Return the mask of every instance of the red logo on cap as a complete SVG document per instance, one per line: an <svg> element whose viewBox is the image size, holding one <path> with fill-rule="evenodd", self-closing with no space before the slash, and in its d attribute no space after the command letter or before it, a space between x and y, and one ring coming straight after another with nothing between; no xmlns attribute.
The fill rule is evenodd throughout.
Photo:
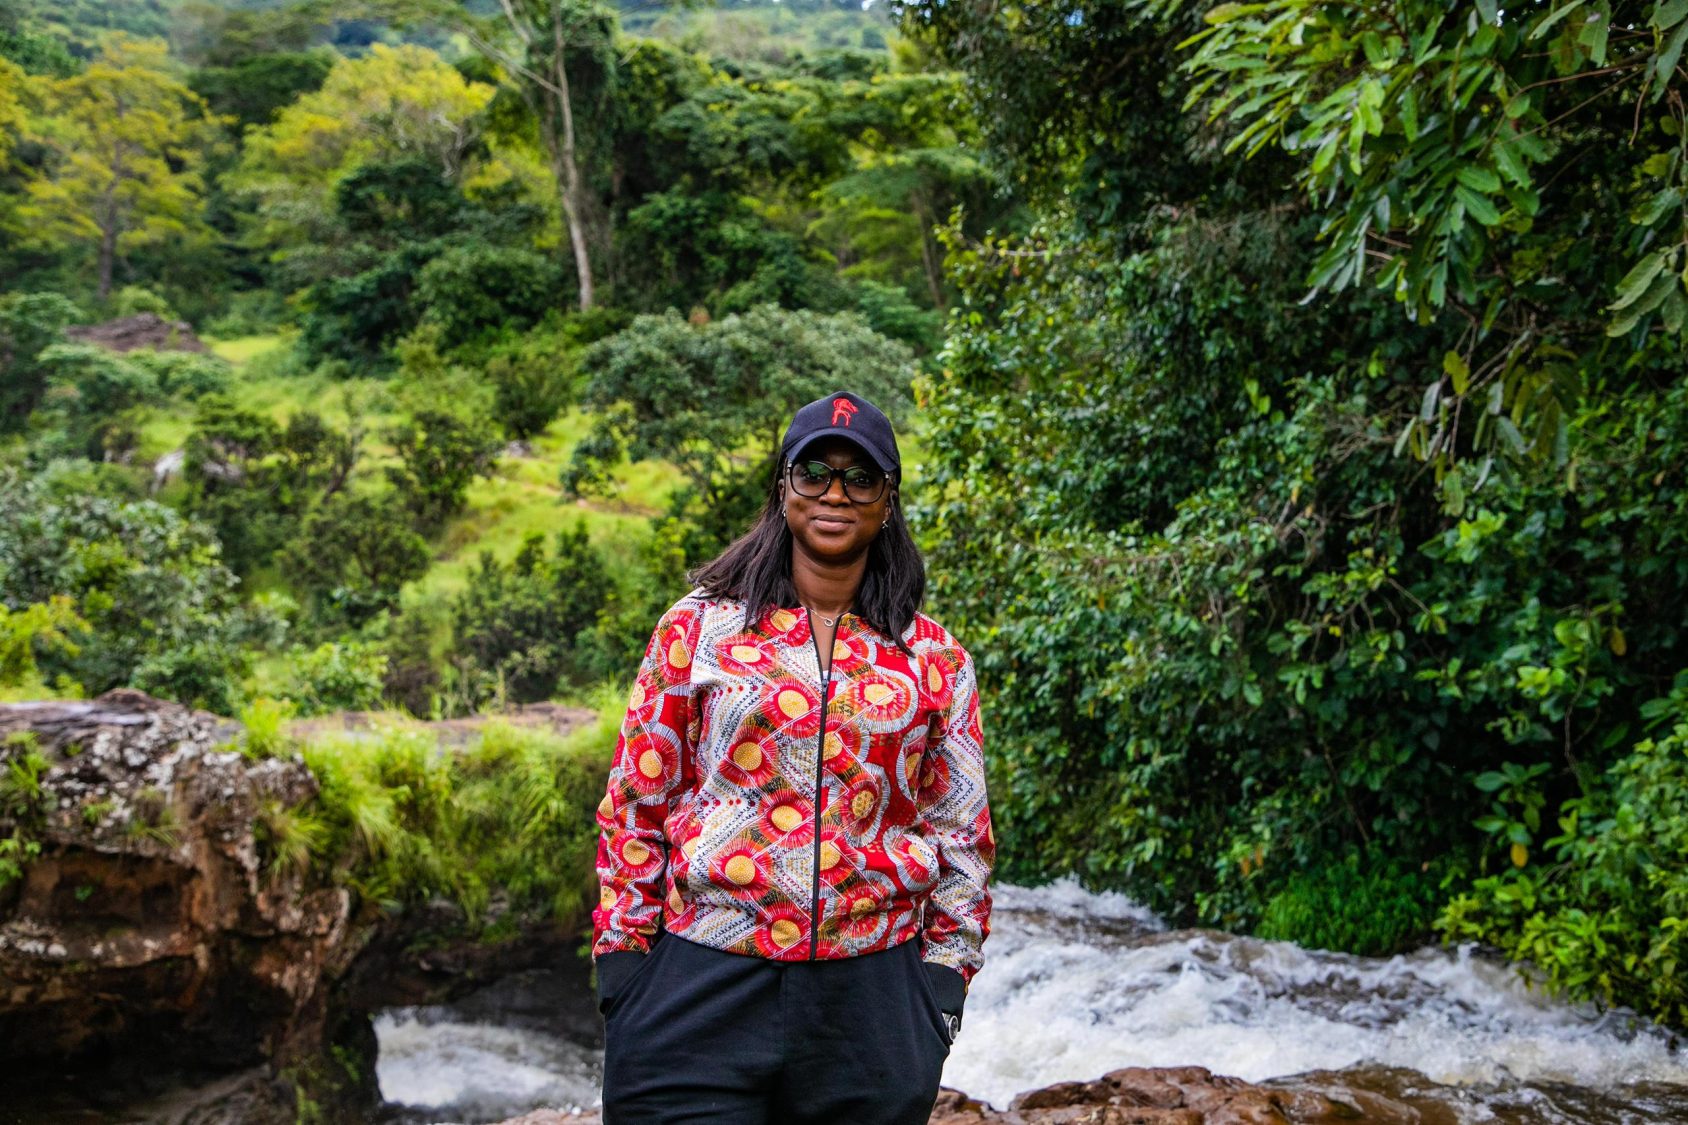
<svg viewBox="0 0 1688 1125"><path fill-rule="evenodd" d="M843 398L834 399L831 424L838 425L841 421L844 426L849 426L851 418L858 408L848 400Z"/></svg>

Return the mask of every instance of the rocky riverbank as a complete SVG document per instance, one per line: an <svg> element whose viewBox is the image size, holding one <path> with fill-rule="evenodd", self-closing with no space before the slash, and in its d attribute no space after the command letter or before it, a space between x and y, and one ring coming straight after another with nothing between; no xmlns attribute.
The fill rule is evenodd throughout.
<svg viewBox="0 0 1688 1125"><path fill-rule="evenodd" d="M105 1120L100 1114L154 1105L140 1120L291 1124L307 1104L322 1121L366 1121L379 1103L372 1014L387 1006L440 1002L499 975L554 961L575 937L570 926L514 922L496 943L465 932L460 910L439 900L396 911L359 898L331 873L310 865L275 863L277 824L318 795L318 782L299 755L251 756L242 752L239 724L125 689L90 700L0 704L0 864L0 1104L43 1106L34 1120Z"/></svg>
<svg viewBox="0 0 1688 1125"><path fill-rule="evenodd" d="M1302 1084L1256 1085L1193 1066L1173 1068L1123 1068L1089 1082L1063 1082L1016 1096L1007 1110L996 1110L956 1090L942 1090L928 1125L1329 1125L1363 1123L1374 1125L1428 1125L1432 1122L1412 1106L1375 1093ZM565 1113L543 1110L507 1120L501 1125L600 1125L598 1113Z"/></svg>

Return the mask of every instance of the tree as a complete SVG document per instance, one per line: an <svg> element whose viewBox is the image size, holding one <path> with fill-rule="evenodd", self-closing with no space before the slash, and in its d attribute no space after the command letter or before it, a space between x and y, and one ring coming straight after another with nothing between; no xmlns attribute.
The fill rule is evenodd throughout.
<svg viewBox="0 0 1688 1125"><path fill-rule="evenodd" d="M7 168L11 152L24 126L25 120L21 96L27 77L22 69L4 57L0 57L0 172Z"/></svg>
<svg viewBox="0 0 1688 1125"><path fill-rule="evenodd" d="M20 431L47 389L49 371L40 358L43 351L62 340L62 329L80 319L82 313L71 301L56 293L10 293L0 298L0 378L0 433Z"/></svg>
<svg viewBox="0 0 1688 1125"><path fill-rule="evenodd" d="M95 249L100 300L110 295L116 261L126 251L175 239L199 237L209 233L203 219L204 182L200 172L207 147L214 143L218 124L201 98L168 71L165 44L160 40L138 40L118 33L105 40L100 54L81 74L42 83L46 112L40 132L56 156L50 170L30 183L30 201L23 215L39 224L38 235L91 243Z"/></svg>
<svg viewBox="0 0 1688 1125"><path fill-rule="evenodd" d="M252 661L251 641L262 639L263 622L237 602L238 579L222 565L219 547L209 528L153 501L123 501L89 494L84 481L58 470L31 477L0 471L0 602L15 610L65 595L88 626L76 650L37 654L43 677L68 676L94 695L119 686L131 686L231 715L238 695L238 682Z"/></svg>
<svg viewBox="0 0 1688 1125"><path fill-rule="evenodd" d="M391 495L376 497L340 493L325 500L312 514L284 556L287 568L314 597L318 616L325 621L342 621L356 628L380 611L396 607L403 584L424 574L432 559L427 543L410 528L403 506Z"/></svg>
<svg viewBox="0 0 1688 1125"><path fill-rule="evenodd" d="M906 346L875 333L859 316L765 307L695 326L675 313L638 317L628 329L590 347L580 361L588 380L583 400L605 414L578 447L564 485L574 489L601 480L604 469L625 452L636 460L663 459L676 464L706 507L716 507L737 477L766 470L776 456L784 422L797 407L838 388L851 388L881 405L894 418L907 405L913 358Z"/></svg>
<svg viewBox="0 0 1688 1125"><path fill-rule="evenodd" d="M463 592L451 603L455 653L503 684L510 699L520 703L548 699L558 688L560 679L578 674L583 636L594 627L615 586L599 554L591 546L583 524L571 530L557 532L554 553L548 556L541 535L529 535L510 564L502 564L484 551Z"/></svg>
<svg viewBox="0 0 1688 1125"><path fill-rule="evenodd" d="M418 410L405 423L392 429L388 435L400 458L400 465L388 467L387 474L419 531L435 532L450 518L463 509L470 484L477 475L488 475L496 458L497 444L489 428L477 418L460 418L439 408Z"/></svg>
<svg viewBox="0 0 1688 1125"><path fill-rule="evenodd" d="M330 501L345 488L359 460L362 431L356 417L347 432L334 429L312 411L295 412L282 427L269 417L240 407L224 395L211 394L197 404L195 426L185 445L184 477L189 487L187 506L218 533L227 565L244 576L271 563L277 551L300 539L302 526L311 510Z"/></svg>
<svg viewBox="0 0 1688 1125"><path fill-rule="evenodd" d="M190 84L216 112L229 116L240 126L267 124L281 110L305 94L320 88L333 66L334 56L322 51L300 52L258 54L233 61L231 65L204 67L194 72Z"/></svg>
<svg viewBox="0 0 1688 1125"><path fill-rule="evenodd" d="M1450 307L1469 320L1469 329L1427 378L1424 416L1403 427L1401 442L1446 473L1465 444L1482 454L1535 453L1566 465L1568 416L1607 335L1644 350L1654 329L1675 337L1688 322L1688 165L1683 50L1688 41L1688 5L1567 0L1505 8L1491 0L1457 8L1427 0L1358 7L1321 0L1272 0L1213 8L1187 67L1198 80L1187 99L1226 125L1226 151L1280 148L1293 158L1297 180L1323 215L1321 252L1309 274L1315 291L1370 283L1393 295L1419 324ZM1583 302L1584 289L1566 286L1557 237L1611 249L1592 278L1599 305Z"/></svg>
<svg viewBox="0 0 1688 1125"><path fill-rule="evenodd" d="M978 656L995 718L992 786L1005 876L1038 881L1063 872L1127 891L1182 921L1255 926L1311 943L1398 949L1427 937L1443 889L1499 867L1449 919L1451 932L1546 958L1560 981L1623 983L1616 999L1652 1006L1685 990L1672 939L1652 945L1683 868L1673 851L1683 771L1632 742L1659 720L1668 683L1687 665L1688 497L1680 472L1688 428L1680 336L1635 325L1615 344L1599 294L1623 291L1626 240L1682 139L1669 93L1658 111L1600 93L1600 68L1548 74L1516 104L1500 23L1521 20L1519 70L1577 58L1558 30L1570 21L1593 44L1606 26L1553 3L1486 20L1482 5L1225 4L1209 18L1239 31L1193 75L1178 47L1203 29L1202 7L1079 0L1063 5L946 0L906 5L918 31L965 69L993 155L1042 211L1030 234L974 240L950 230L949 282L960 296L939 368L920 388L927 436L914 524L925 529L934 600L957 635L988 637ZM1437 477L1408 453L1414 422L1443 427L1442 404L1466 394L1459 452L1470 457L1473 414L1515 422L1536 407L1501 395L1502 365L1464 364L1474 345L1491 357L1520 331L1572 389L1542 457L1469 458ZM1354 215L1389 233L1370 239L1363 274L1447 263L1446 300L1424 319L1402 316L1396 286L1334 285L1304 299L1323 246ZM1503 175L1487 204L1510 218L1483 224L1488 143L1547 98L1534 139L1551 150L1531 174L1538 207ZM1282 139L1244 161L1225 150L1283 90ZM1361 181L1305 182L1318 153L1352 171L1353 143L1361 174L1392 185L1351 211ZM1608 61L1642 77L1628 51L1664 47L1638 6L1634 29L1612 30ZM1463 211L1457 239L1411 216L1433 198ZM1441 255L1468 239L1477 303L1460 294L1460 267ZM1414 90L1423 150L1409 147L1400 114ZM1223 110L1218 124L1178 108L1206 99ZM1614 807L1639 817L1603 844ZM1636 776L1659 785L1657 801L1635 804ZM1655 250L1678 245L1669 223L1652 231ZM1370 21L1395 19L1410 49ZM1380 107L1365 82L1397 85ZM1422 58L1439 77L1405 75Z"/></svg>
<svg viewBox="0 0 1688 1125"><path fill-rule="evenodd" d="M575 268L579 308L592 309L597 301L590 232L594 203L589 162L598 153L587 131L604 117L601 95L607 90L614 71L615 10L597 0L499 0L495 14L481 16L473 6L450 0L367 0L367 9L404 23L444 25L463 34L515 89L536 118L557 194Z"/></svg>
<svg viewBox="0 0 1688 1125"><path fill-rule="evenodd" d="M235 189L256 198L260 218L251 238L281 248L284 257L311 253L319 243L338 241L336 193L343 181L370 164L431 168L436 180L454 189L478 158L479 116L496 93L492 85L470 81L431 50L408 44L392 47L377 43L365 57L339 59L321 86L279 111L268 125L248 130L240 166L229 178Z"/></svg>
<svg viewBox="0 0 1688 1125"><path fill-rule="evenodd" d="M583 310L594 308L596 295L588 229L590 208L589 183L583 164L585 146L577 120L576 99L582 94L579 70L590 67L596 74L600 90L613 66L611 44L615 27L614 11L594 0L500 0L504 37L479 24L464 24L472 42L511 77L541 124L540 133L557 187L575 266L579 307ZM514 39L514 46L505 46L500 39Z"/></svg>

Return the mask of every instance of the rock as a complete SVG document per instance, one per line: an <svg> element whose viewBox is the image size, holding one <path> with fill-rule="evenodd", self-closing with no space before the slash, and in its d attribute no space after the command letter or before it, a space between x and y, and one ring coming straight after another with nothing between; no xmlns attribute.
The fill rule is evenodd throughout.
<svg viewBox="0 0 1688 1125"><path fill-rule="evenodd" d="M454 903L437 900L394 913L298 873L269 870L260 844L266 809L298 807L317 795L317 782L298 755L253 761L232 747L236 724L134 691L118 690L93 700L0 704L0 777L38 774L38 785L0 787L0 840L21 839L39 847L18 878L0 878L0 1106L25 1095L52 1108L34 1119L70 1120L80 1113L141 1112L140 1121L290 1123L307 1100L321 1122L366 1122L376 1106L374 1012L393 1005L441 1003L513 972L553 964L577 937L582 919L510 919L509 938L489 942ZM527 709L514 721L566 730L592 713L552 706ZM442 743L469 739L471 730L438 730ZM495 892L482 921L504 913Z"/></svg>
<svg viewBox="0 0 1688 1125"><path fill-rule="evenodd" d="M168 321L154 313L141 313L98 324L66 327L64 334L68 340L103 347L111 351L122 353L142 348L199 353L208 351L186 321Z"/></svg>
<svg viewBox="0 0 1688 1125"><path fill-rule="evenodd" d="M261 802L293 807L315 796L318 784L299 758L253 761L226 746L236 729L225 720L125 689L91 700L0 705L0 769L36 753L45 763L32 807L0 810L0 833L38 841L41 853L0 890L0 1069L23 1066L73 1068L82 1060L116 1058L132 1073L233 1071L266 1063L282 1067L319 1056L330 1042L362 1038L362 1031L334 1026L325 988L360 952L344 888L303 888L297 875L266 876L256 835Z"/></svg>
<svg viewBox="0 0 1688 1125"><path fill-rule="evenodd" d="M1335 1125L1357 1121L1377 1125L1405 1125L1422 1120L1415 1109L1373 1092L1340 1101L1329 1095L1330 1083L1321 1083L1318 1089L1296 1086L1293 1079L1267 1088L1193 1066L1170 1068L1123 1068L1088 1082L1068 1081L1016 1095L1007 1111L997 1111L957 1090L941 1089L928 1125L1238 1125ZM552 1111L539 1111L501 1123L511 1125L598 1125L597 1113L570 1116Z"/></svg>

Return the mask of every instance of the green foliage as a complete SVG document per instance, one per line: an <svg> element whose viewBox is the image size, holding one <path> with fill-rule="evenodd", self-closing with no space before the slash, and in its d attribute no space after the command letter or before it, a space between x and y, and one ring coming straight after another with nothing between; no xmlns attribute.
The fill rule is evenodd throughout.
<svg viewBox="0 0 1688 1125"><path fill-rule="evenodd" d="M212 394L197 402L194 428L185 445L184 477L189 487L187 507L217 530L228 564L239 573L249 574L296 541L300 526L314 510L342 494L360 458L362 430L355 414L347 431L336 430L313 411L299 409L282 427L268 416L239 406L229 396ZM342 555L334 550L308 573L316 575L340 561Z"/></svg>
<svg viewBox="0 0 1688 1125"><path fill-rule="evenodd" d="M1494 845L1504 856L1501 872L1478 879L1470 892L1451 901L1437 924L1450 940L1478 940L1498 947L1510 957L1538 968L1552 989L1608 1005L1621 1005L1678 1027L1688 1022L1688 972L1684 972L1684 939L1688 932L1688 672L1682 672L1670 694L1641 708L1650 734L1559 807L1558 834L1542 842L1538 853L1521 853L1515 826L1529 821L1546 800L1535 779L1521 774L1505 786L1495 785L1506 813L1486 827Z"/></svg>
<svg viewBox="0 0 1688 1125"><path fill-rule="evenodd" d="M475 742L460 751L445 751L427 732L387 729L367 738L345 736L309 741L301 751L322 786L318 798L293 815L309 817L309 838L286 849L271 843L271 863L298 866L300 852L314 856L314 869L389 909L442 896L464 908L473 933L511 922L549 920L572 933L590 910L596 892L592 866L597 834L594 817L623 699L603 694L597 720L564 736L488 722ZM504 913L491 912L495 891ZM270 836L277 840L290 827L284 824Z"/></svg>
<svg viewBox="0 0 1688 1125"><path fill-rule="evenodd" d="M21 429L46 392L50 373L39 357L47 348L62 341L63 328L81 319L81 313L75 304L57 293L16 293L0 296L0 433L15 432Z"/></svg>
<svg viewBox="0 0 1688 1125"><path fill-rule="evenodd" d="M247 757L258 760L278 756L289 744L287 722L297 711L292 701L257 697L239 709L238 718L243 729L242 751Z"/></svg>
<svg viewBox="0 0 1688 1125"><path fill-rule="evenodd" d="M297 646L290 655L293 685L290 695L305 716L344 710L367 710L379 708L382 700L388 657L377 644L355 641L326 642L309 651Z"/></svg>
<svg viewBox="0 0 1688 1125"><path fill-rule="evenodd" d="M137 350L125 354L126 361L151 375L159 394L191 402L212 394L228 391L232 372L229 364L213 355L189 352Z"/></svg>
<svg viewBox="0 0 1688 1125"><path fill-rule="evenodd" d="M21 879L29 862L39 855L41 845L38 837L43 826L44 813L44 792L39 780L50 764L38 748L34 731L14 732L0 743L0 828L6 829L0 836L0 894L4 894L8 887Z"/></svg>
<svg viewBox="0 0 1688 1125"><path fill-rule="evenodd" d="M44 602L32 604L15 611L0 603L0 689L39 683L38 651L54 651L74 657L79 649L72 636L87 631L89 625L75 611L74 604L68 596L56 595Z"/></svg>
<svg viewBox="0 0 1688 1125"><path fill-rule="evenodd" d="M477 421L461 418L442 410L424 409L389 434L402 465L388 468L387 475L417 527L426 532L437 531L447 519L462 510L470 483L476 476L488 474L498 449L494 435Z"/></svg>
<svg viewBox="0 0 1688 1125"><path fill-rule="evenodd" d="M166 299L147 287L138 285L125 285L113 294L110 302L112 314L117 317L125 317L146 313L152 314L167 320L178 320L179 316Z"/></svg>
<svg viewBox="0 0 1688 1125"><path fill-rule="evenodd" d="M53 478L0 471L0 603L17 608L67 595L89 627L76 652L37 653L43 675L65 675L94 694L125 684L226 714L235 708L239 679L251 662L248 644L263 636L262 615L239 605L234 593L236 578L222 565L218 544L208 529L155 502L120 500L55 488Z"/></svg>
<svg viewBox="0 0 1688 1125"><path fill-rule="evenodd" d="M505 434L513 440L526 441L542 433L569 401L573 394L574 356L568 351L543 345L551 341L530 334L508 349L490 357L486 365L486 377L494 386L493 414Z"/></svg>
<svg viewBox="0 0 1688 1125"><path fill-rule="evenodd" d="M484 551L478 569L472 572L467 589L452 604L453 650L488 686L495 685L499 696L515 703L549 699L563 682L582 683L582 651L614 584L601 558L590 544L584 524L557 533L553 553L547 554L542 537L530 536L510 563L502 564Z"/></svg>
<svg viewBox="0 0 1688 1125"><path fill-rule="evenodd" d="M333 65L333 56L323 51L299 51L249 55L235 60L232 65L207 67L194 71L189 80L190 86L216 114L231 118L241 126L269 124L277 113L300 97L321 87Z"/></svg>
<svg viewBox="0 0 1688 1125"><path fill-rule="evenodd" d="M169 72L164 42L115 35L103 40L99 56L78 73L45 83L47 111L40 131L54 158L29 184L30 200L21 213L35 237L55 237L89 245L95 261L99 296L103 299L111 292L118 256L168 239L183 242L206 233L200 206L205 184L200 172L208 147L215 142L215 123L198 97Z"/></svg>
<svg viewBox="0 0 1688 1125"><path fill-rule="evenodd" d="M410 527L410 514L394 495L349 494L341 492L319 505L305 522L298 538L284 553L286 569L310 599L318 621L358 626L382 611L396 607L403 584L425 573L433 557L426 541Z"/></svg>
<svg viewBox="0 0 1688 1125"><path fill-rule="evenodd" d="M1265 939L1292 941L1307 948L1337 950L1371 956L1389 956L1422 946L1431 933L1431 924L1442 897L1436 879L1415 865L1401 862L1375 850L1368 852L1351 852L1338 860L1292 875L1264 907L1256 933Z"/></svg>
<svg viewBox="0 0 1688 1125"><path fill-rule="evenodd" d="M417 299L424 310L423 317L442 328L442 343L448 348L481 339L502 329L526 329L555 305L561 276L555 261L528 250L468 244L447 250L424 265L417 280Z"/></svg>
<svg viewBox="0 0 1688 1125"><path fill-rule="evenodd" d="M303 299L306 314L300 347L308 362L337 358L358 369L387 366L387 352L398 339L418 324L422 310L413 303L416 276L437 250L430 244L408 244L380 258L375 265L351 276L327 278L314 284Z"/></svg>
<svg viewBox="0 0 1688 1125"><path fill-rule="evenodd" d="M584 401L605 410L602 419L579 445L564 482L571 490L603 481L606 467L621 457L670 460L685 475L701 507L720 512L723 493L747 472L765 472L777 452L783 423L798 406L839 388L848 387L880 404L895 419L906 409L912 356L904 345L876 334L860 317L850 314L828 315L765 306L694 326L675 313L640 317L625 331L591 346L580 361L588 380ZM749 512L736 509L722 518L737 516L742 528Z"/></svg>
<svg viewBox="0 0 1688 1125"><path fill-rule="evenodd" d="M131 452L137 440L134 411L160 396L158 381L151 371L99 346L82 344L50 344L36 359L46 377L47 387L40 404L41 421L50 429L64 453L96 460L119 460Z"/></svg>
<svg viewBox="0 0 1688 1125"><path fill-rule="evenodd" d="M1413 418L1472 440L1472 413L1511 418L1516 402L1491 397L1500 366L1467 408L1425 392L1423 372L1470 391L1484 365L1460 360L1497 325L1449 308L1418 325L1396 315L1390 294L1355 286L1305 302L1301 282L1339 205L1303 199L1282 153L1237 165L1199 120L1162 112L1190 94L1175 47L1196 28L1192 9L1097 3L1065 8L911 4L915 21L967 67L1007 166L1021 174L1049 214L1028 238L948 239L958 309L936 374L921 385L928 455L914 523L925 530L938 613L977 653L997 752L991 781L1005 878L1038 879L1065 872L1130 892L1177 920L1223 924L1299 926L1332 878L1332 856L1388 857L1367 894L1404 904L1386 928L1330 928L1329 938L1386 945L1409 932L1403 882L1428 864L1455 877L1476 865L1486 838L1471 823L1493 808L1481 785L1539 784L1544 810L1610 765L1666 670L1685 665L1682 541L1688 502L1677 473L1688 391L1658 334L1638 348L1613 350L1585 307L1607 264L1599 250L1623 215L1619 149L1602 109L1563 127L1598 140L1562 151L1528 248L1533 276L1561 280L1527 289L1535 338L1565 349L1581 389L1562 401L1559 458L1475 457L1450 461L1438 477L1407 454ZM1532 837L1531 818L1519 804L1498 825ZM1513 265L1496 250L1478 272L1499 279ZM1377 160L1376 167L1417 175L1413 163Z"/></svg>
<svg viewBox="0 0 1688 1125"><path fill-rule="evenodd" d="M1342 289L1368 280L1394 295L1420 324L1453 307L1472 322L1440 369L1427 369L1425 410L1401 431L1401 442L1445 472L1467 441L1478 453L1507 456L1528 452L1567 466L1576 398L1601 363L1608 334L1680 365L1680 331L1688 314L1688 274L1684 272L1688 167L1679 63L1688 34L1688 11L1675 2L1624 4L1559 0L1513 11L1485 1L1457 9L1426 0L1370 9L1312 0L1274 0L1213 8L1188 65L1199 80L1187 97L1227 124L1226 151L1280 146L1293 159L1297 180L1324 214L1323 249L1308 274L1315 288Z"/></svg>

